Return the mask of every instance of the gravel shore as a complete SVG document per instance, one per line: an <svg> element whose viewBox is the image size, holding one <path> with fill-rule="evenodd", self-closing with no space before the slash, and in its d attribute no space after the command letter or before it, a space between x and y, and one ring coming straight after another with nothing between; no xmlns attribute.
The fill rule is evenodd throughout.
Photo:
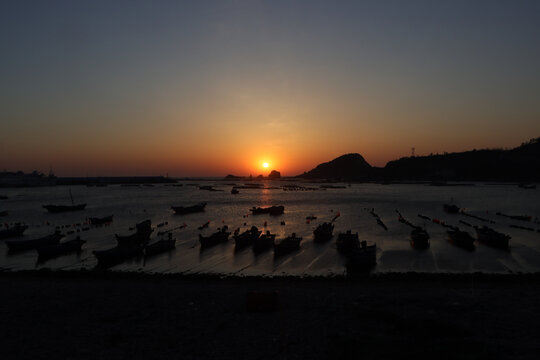
<svg viewBox="0 0 540 360"><path fill-rule="evenodd" d="M540 350L540 313L537 308L540 297L540 283L538 275L442 275L394 274L356 279L236 278L167 276L161 275L70 273L66 274L33 272L17 273L0 273L0 285L3 290L0 299L0 346L2 359L352 359L381 359L410 356L434 359L535 359Z"/></svg>

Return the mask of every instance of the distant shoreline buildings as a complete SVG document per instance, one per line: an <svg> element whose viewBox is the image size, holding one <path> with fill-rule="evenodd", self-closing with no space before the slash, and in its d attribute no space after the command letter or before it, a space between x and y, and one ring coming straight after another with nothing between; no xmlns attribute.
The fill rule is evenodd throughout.
<svg viewBox="0 0 540 360"><path fill-rule="evenodd" d="M58 178L53 174L46 175L42 173L37 171L33 171L32 173L25 173L21 171L13 172L4 171L0 173L0 187L29 187L48 186L52 186L57 185Z"/></svg>

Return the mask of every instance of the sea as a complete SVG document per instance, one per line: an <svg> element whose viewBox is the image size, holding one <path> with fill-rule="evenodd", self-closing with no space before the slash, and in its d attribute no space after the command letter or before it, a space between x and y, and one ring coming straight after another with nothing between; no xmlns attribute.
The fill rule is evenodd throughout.
<svg viewBox="0 0 540 360"><path fill-rule="evenodd" d="M226 181L215 179L187 179L174 184L159 184L130 186L112 185L103 187L69 186L0 189L0 194L9 197L0 201L0 211L8 211L8 215L0 218L2 224L22 222L29 226L21 240L37 238L53 233L57 228L65 234L64 242L78 237L86 241L81 251L39 263L36 249L18 253L9 252L4 240L0 240L0 270L7 271L50 269L55 270L93 270L98 263L92 251L109 249L116 245L115 234L130 235L136 223L149 219L155 229L151 238L152 243L167 235L157 235L168 230L176 240L176 249L148 258L134 258L111 267L109 271L154 273L201 274L221 274L225 276L338 276L346 273L346 259L337 251L335 241L338 233L350 230L369 245L377 244L377 264L371 271L375 273L415 272L428 273L531 273L540 271L540 190L519 188L516 184L477 183L448 186L432 186L428 184L376 184L338 183L328 184L287 181L260 181L261 188L239 188L239 194L231 194L232 186L244 186L245 180ZM201 250L198 234L209 235L225 225L232 231L238 228L243 231L253 226L276 234L276 242L293 233L303 238L299 250L276 258L272 249L256 255L249 247L236 252L234 240ZM511 236L509 250L498 249L476 242L474 251L457 247L448 240L447 229L440 223L459 227L476 237L474 226L485 225ZM425 227L430 236L430 248L416 251L410 244L410 227L398 221L398 212L412 224ZM323 244L313 242L313 231L318 224L334 220L334 238ZM71 195L75 203L87 203L86 210L54 214L46 212L42 204L72 204ZM170 206L190 206L202 202L208 203L204 212L176 216ZM283 215L251 215L250 208L283 205L285 210ZM113 214L113 223L96 227L88 224L88 217L104 217ZM443 204L456 204L466 213L448 214L443 210ZM531 216L529 221L513 219L500 214ZM210 226L201 230L197 229L207 221ZM200 186L209 186L216 191L204 190ZM377 224L377 215L386 228Z"/></svg>

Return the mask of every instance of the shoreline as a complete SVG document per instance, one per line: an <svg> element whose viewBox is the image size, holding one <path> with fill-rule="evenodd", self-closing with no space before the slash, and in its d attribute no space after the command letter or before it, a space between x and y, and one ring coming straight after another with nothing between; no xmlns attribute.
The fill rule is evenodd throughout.
<svg viewBox="0 0 540 360"><path fill-rule="evenodd" d="M83 269L77 270L57 270L45 268L36 270L19 270L13 271L0 268L0 278L66 278L74 278L115 279L119 280L128 279L153 279L197 281L204 280L216 280L228 282L289 282L308 283L312 282L327 283L373 283L400 282L440 282L457 283L466 281L510 283L523 282L533 282L540 281L540 272L526 273L484 273L480 272L468 273L432 273L411 271L407 272L367 273L356 274L351 276L338 274L330 276L308 275L299 276L291 275L262 276L258 275L245 275L241 276L222 273L199 273L195 274L175 273L153 273L145 272Z"/></svg>

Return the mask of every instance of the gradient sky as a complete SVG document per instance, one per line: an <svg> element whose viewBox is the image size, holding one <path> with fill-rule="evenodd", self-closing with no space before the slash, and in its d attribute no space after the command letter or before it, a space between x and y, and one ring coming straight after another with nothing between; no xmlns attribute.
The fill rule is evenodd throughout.
<svg viewBox="0 0 540 360"><path fill-rule="evenodd" d="M540 1L106 1L4 1L0 3L0 170L48 171L50 166L60 176L136 175L211 176L269 173L261 167L265 161L284 175L295 175L345 153L358 152L372 165L384 166L387 161L410 155L413 145L418 155L492 147L513 147L540 134Z"/></svg>

